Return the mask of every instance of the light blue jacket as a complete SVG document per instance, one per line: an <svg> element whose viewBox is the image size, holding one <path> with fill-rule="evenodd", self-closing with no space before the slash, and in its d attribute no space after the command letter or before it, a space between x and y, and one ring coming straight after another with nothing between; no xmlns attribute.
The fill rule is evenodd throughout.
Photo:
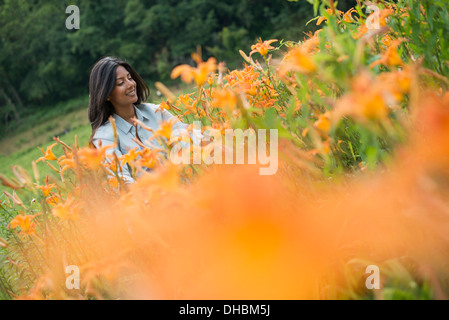
<svg viewBox="0 0 449 320"><path fill-rule="evenodd" d="M115 149L108 149L109 153L115 152L118 157L137 147L138 149L142 149L133 139L137 139L136 134L136 130L134 126L116 114L112 114L117 127L118 145ZM175 117L165 109L158 109L158 105L147 103L143 103L135 106L136 116L144 125L156 131L162 122L167 121ZM114 135L112 126L109 120L96 130L93 138L93 142L96 147L99 147L101 141L102 146L110 145L114 143ZM137 132L143 144L151 148L153 147L162 148L155 139L151 139L151 146L147 140L154 134L150 131L145 129L137 124ZM188 125L178 120L173 126L173 132L177 135L186 130ZM128 165L123 166L123 177L127 183L135 181L131 175Z"/></svg>

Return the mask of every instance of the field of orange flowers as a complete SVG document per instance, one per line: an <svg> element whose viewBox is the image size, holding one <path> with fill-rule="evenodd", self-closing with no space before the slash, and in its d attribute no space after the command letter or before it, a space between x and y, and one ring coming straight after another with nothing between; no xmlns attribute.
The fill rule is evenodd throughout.
<svg viewBox="0 0 449 320"><path fill-rule="evenodd" d="M28 172L17 166L13 168L16 179L0 178L6 188L0 204L0 297L7 299L448 299L449 193L449 39L449 17L447 0L435 1L378 1L373 8L361 3L347 12L338 11L333 1L315 1L317 17L308 22L322 27L300 41L260 40L248 50L240 50L245 67L232 71L212 57L203 62L200 52L191 55L196 66L181 65L174 68L171 77L192 84L192 93L176 96L160 82L157 86L164 96L159 108L168 110L186 123L200 122L202 131L210 129L225 133L227 129L278 130L278 168L274 175L260 175L258 170L266 165L260 158L257 164L211 164L203 163L174 164L170 161L172 122L162 124L152 137L164 148L132 150L121 158L106 156L107 147L97 149L68 145L56 138ZM125 185L119 170L128 164L137 178L135 183ZM192 148L190 156L204 159L214 142ZM379 286L369 287L368 265L379 269ZM40 165L49 165L55 173L41 178ZM55 144L63 145L63 154L53 154ZM233 146L249 143L244 139ZM190 134L181 138L189 142Z"/></svg>

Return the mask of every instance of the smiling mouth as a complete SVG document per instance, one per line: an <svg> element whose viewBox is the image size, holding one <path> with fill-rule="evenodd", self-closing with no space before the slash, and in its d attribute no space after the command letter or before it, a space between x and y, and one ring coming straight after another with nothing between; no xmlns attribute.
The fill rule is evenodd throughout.
<svg viewBox="0 0 449 320"><path fill-rule="evenodd" d="M125 95L130 96L131 96L135 94L135 89L134 89L131 91L127 94Z"/></svg>

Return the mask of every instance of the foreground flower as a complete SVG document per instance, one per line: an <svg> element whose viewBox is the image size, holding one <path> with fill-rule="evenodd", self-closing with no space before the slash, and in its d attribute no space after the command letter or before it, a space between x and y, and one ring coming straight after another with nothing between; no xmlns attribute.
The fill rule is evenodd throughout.
<svg viewBox="0 0 449 320"><path fill-rule="evenodd" d="M62 201L60 194L50 193L50 195L45 199L46 203L52 206L56 205Z"/></svg>
<svg viewBox="0 0 449 320"><path fill-rule="evenodd" d="M327 112L323 114L321 114L318 118L318 119L314 124L315 127L321 130L326 133L327 133L331 130L330 114L331 113Z"/></svg>
<svg viewBox="0 0 449 320"><path fill-rule="evenodd" d="M47 147L46 151L43 150L43 148L41 148L42 152L44 155L44 156L37 159L36 162L36 163L40 161L51 160L57 160L57 158L52 151L53 147L57 145L57 143L55 143Z"/></svg>
<svg viewBox="0 0 449 320"><path fill-rule="evenodd" d="M294 71L292 72L297 72L308 75L314 72L317 68L315 63L309 54L301 47L297 47L289 51L286 55L279 69L280 76L285 76L289 72Z"/></svg>
<svg viewBox="0 0 449 320"><path fill-rule="evenodd" d="M164 139L170 140L171 134L172 136L173 128L174 124L179 121L179 119L175 117L174 117L167 121L163 121L160 125L159 128L155 131L153 137L149 139L159 137L166 138Z"/></svg>
<svg viewBox="0 0 449 320"><path fill-rule="evenodd" d="M80 216L79 217L80 209L80 204L77 202L71 197L70 196L67 200L56 205L52 210L52 214L57 217L58 217L63 220L79 220Z"/></svg>
<svg viewBox="0 0 449 320"><path fill-rule="evenodd" d="M48 181L46 181L45 185L41 186L37 186L42 192L44 196L44 197L48 197L50 194L52 189L56 187L56 185L54 184L48 184Z"/></svg>
<svg viewBox="0 0 449 320"><path fill-rule="evenodd" d="M105 157L106 151L114 147L114 145L103 146L105 147L95 148L82 148L78 150L78 154L80 162L84 164L87 168L93 171L95 171L99 169L100 168Z"/></svg>
<svg viewBox="0 0 449 320"><path fill-rule="evenodd" d="M122 167L123 166L127 164L130 164L137 159L139 155L138 150L137 152L138 147L136 147L130 150L125 154L120 157L119 160L121 160Z"/></svg>
<svg viewBox="0 0 449 320"><path fill-rule="evenodd" d="M251 46L252 51L250 52L250 56L254 53L258 52L259 53L264 57L268 54L268 50L276 49L274 47L270 46L271 43L279 41L276 39L274 39L263 41L263 43L261 38L259 38L258 42L255 44Z"/></svg>
<svg viewBox="0 0 449 320"><path fill-rule="evenodd" d="M9 226L14 229L18 228L19 226L21 230L19 234L26 235L34 235L36 234L35 230L36 224L33 220L34 219L36 215L29 215L19 214L10 222Z"/></svg>
<svg viewBox="0 0 449 320"><path fill-rule="evenodd" d="M213 101L212 99L211 104L214 107L223 109L231 111L235 109L237 105L237 97L235 93L231 90L214 90L212 94Z"/></svg>
<svg viewBox="0 0 449 320"><path fill-rule="evenodd" d="M147 168L152 169L154 168L162 162L160 153L164 151L160 149L153 149L145 148L140 152L140 156L136 161L136 165Z"/></svg>
<svg viewBox="0 0 449 320"><path fill-rule="evenodd" d="M395 39L395 40L391 42L390 46L388 48L384 53L381 58L371 63L370 67L373 67L380 64L390 67L395 66L400 66L404 64L404 62L403 61L398 53L398 48L400 44L403 40L401 39Z"/></svg>
<svg viewBox="0 0 449 320"><path fill-rule="evenodd" d="M338 119L342 116L346 115L353 116L361 121L374 120L385 120L389 113L389 108L385 100L390 88L386 87L388 84L373 80L368 73L363 72L355 77L352 82L351 91L341 97L335 106L334 116Z"/></svg>

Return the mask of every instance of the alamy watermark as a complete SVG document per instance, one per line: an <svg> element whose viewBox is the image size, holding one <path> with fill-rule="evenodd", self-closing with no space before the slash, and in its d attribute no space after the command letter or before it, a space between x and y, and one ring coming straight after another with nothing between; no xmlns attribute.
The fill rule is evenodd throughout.
<svg viewBox="0 0 449 320"><path fill-rule="evenodd" d="M259 175L272 175L276 173L278 169L278 129L258 129L257 132L251 128L245 130L239 129L228 129L224 130L224 136L219 129L208 128L201 133L201 121L193 121L193 128L192 139L187 142L179 140L179 135L174 131L171 136L170 141L172 148L169 155L170 161L174 164L228 164L258 164L266 166L259 168ZM202 142L206 142L208 144L201 149Z"/></svg>
<svg viewBox="0 0 449 320"><path fill-rule="evenodd" d="M66 288L70 290L75 289L80 289L80 271L78 266L74 265L70 265L65 268L65 272L70 275L66 276L66 283L65 281Z"/></svg>
<svg viewBox="0 0 449 320"><path fill-rule="evenodd" d="M368 13L373 12L373 13L369 15L366 21L366 25L367 29L372 30L376 30L380 29L380 10L378 6L373 4L367 6L367 11Z"/></svg>
<svg viewBox="0 0 449 320"><path fill-rule="evenodd" d="M65 25L68 30L76 29L80 29L80 10L78 6L74 5L68 5L66 9L66 14L71 14L66 18Z"/></svg>
<svg viewBox="0 0 449 320"><path fill-rule="evenodd" d="M378 266L374 265L368 265L366 268L365 273L370 274L366 279L365 281L365 285L367 289L380 289L380 271Z"/></svg>

